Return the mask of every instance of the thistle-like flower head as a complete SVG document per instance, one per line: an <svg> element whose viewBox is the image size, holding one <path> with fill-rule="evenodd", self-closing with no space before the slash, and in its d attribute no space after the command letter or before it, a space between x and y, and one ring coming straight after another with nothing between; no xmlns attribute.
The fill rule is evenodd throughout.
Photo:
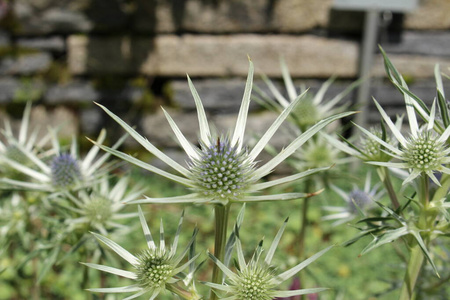
<svg viewBox="0 0 450 300"><path fill-rule="evenodd" d="M164 238L164 230L161 222L159 246L156 244L149 229L142 211L138 206L140 220L144 234L146 238L148 249L146 249L136 255L132 254L113 241L101 235L93 233L95 237L131 264L133 268L133 271L122 270L107 266L89 263L84 263L89 267L133 280L134 284L129 286L113 288L94 288L89 290L93 292L108 293L122 293L137 292L126 299L132 299L147 293L151 294L150 299L154 299L162 292L166 290L178 295L193 292L182 289L178 283L184 278L181 275L186 268L190 266L199 255L192 256L187 262L180 264L189 250L194 243L197 232L196 229L186 248L178 255L176 255L178 241L178 237L180 233L183 216L181 217L175 239L170 249L166 246ZM185 274L183 276L190 276ZM191 299L198 299L194 297Z"/></svg>
<svg viewBox="0 0 450 300"><path fill-rule="evenodd" d="M380 190L380 184L377 184L371 187L371 172L366 176L363 189L360 188L355 184L353 188L349 193L334 185L331 185L332 190L336 192L346 203L342 206L324 206L323 210L332 213L323 217L322 220L336 220L333 224L335 226L352 220L359 215L359 211L365 213L375 206L372 205L383 196L385 190Z"/></svg>
<svg viewBox="0 0 450 300"><path fill-rule="evenodd" d="M49 192L56 192L69 190L74 191L84 187L93 185L110 170L111 163L106 162L110 155L106 153L97 158L99 147L94 145L89 151L85 157L81 157L78 151L78 144L74 137L70 146L70 150L66 151L60 145L55 131L50 129L51 142L53 147L43 154L37 153L27 148L20 144L14 144L17 148L27 159L29 163L25 164L23 162L4 157L1 159L6 165L32 180L22 180L18 178L3 177L0 182L4 183L27 190L35 190ZM97 144L101 144L106 138L106 131L102 130L97 140ZM123 138L112 147L117 147L123 142Z"/></svg>
<svg viewBox="0 0 450 300"><path fill-rule="evenodd" d="M326 99L325 95L328 89L336 78L332 77L321 86L315 95L307 93L296 106L291 115L291 119L296 126L303 131L317 123L319 121L334 114L344 111L349 105L341 102L345 96L353 90L359 83L358 81L352 84L343 91L331 99ZM283 80L287 94L287 98L279 91L275 85L267 76L263 75L262 77L273 96L273 98L256 86L254 88L258 94L261 102L277 110L280 110L287 107L298 98L299 95L305 93L305 88L301 87L299 92L294 84L285 61L281 58L280 62Z"/></svg>
<svg viewBox="0 0 450 300"><path fill-rule="evenodd" d="M369 137L365 136L361 140L362 147L362 151L359 157L364 161L375 161L386 162L391 160L392 156L387 153L382 145L375 140ZM368 130L375 136L389 144L393 143L392 139L388 135L384 134L381 128L373 127Z"/></svg>
<svg viewBox="0 0 450 300"><path fill-rule="evenodd" d="M53 158L50 165L51 171L52 182L54 186L61 188L67 188L76 184L77 182L82 180L81 175L79 164L77 160L72 157L70 153L64 153Z"/></svg>
<svg viewBox="0 0 450 300"><path fill-rule="evenodd" d="M440 186L439 181L433 173L439 172L450 174L450 170L446 166L450 161L449 155L450 151L447 142L450 135L450 124L443 124L448 126L444 128L436 120L436 104L439 103L440 109L444 117L448 122L448 113L443 102L445 102L443 91L442 82L439 72L435 72L438 92L438 98L434 101L430 110L428 110L422 100L409 91L408 87L404 79L390 61L385 52L381 49L384 59L386 69L389 77L395 86L403 93L404 97L409 125L409 133L404 135L396 125L392 121L376 100L375 103L384 121L388 126L392 133L393 137L398 141L398 145L393 145L388 143L369 131L359 126L362 132L385 148L386 152L400 162L371 161L372 164L388 167L407 169L409 173L403 183L404 184L408 183L420 176L427 176L436 184ZM415 111L428 123L421 126L418 122Z"/></svg>
<svg viewBox="0 0 450 300"><path fill-rule="evenodd" d="M217 138L217 142L206 145L202 145L199 159L193 159L190 168L193 174L196 185L195 189L206 197L210 197L216 199L222 199L225 201L240 201L244 196L252 180L251 176L254 171L254 164L248 158L248 154L246 150L242 149L238 151L237 146L232 147L229 138Z"/></svg>
<svg viewBox="0 0 450 300"><path fill-rule="evenodd" d="M227 205L232 202L267 201L285 200L305 197L310 194L298 193L281 194L268 196L264 195L254 195L262 190L281 183L290 182L319 171L323 169L314 169L284 178L263 183L257 183L260 179L272 172L274 168L291 155L312 136L333 121L353 113L352 112L335 115L322 120L300 135L289 145L268 162L261 166L257 166L256 161L257 157L266 146L283 122L305 95L300 95L288 106L283 111L252 149L246 146L244 134L250 102L253 78L253 65L251 61L243 98L236 124L233 133L229 136L212 133L200 97L188 76L188 83L196 105L200 127L198 147L189 142L169 114L163 110L170 125L181 146L187 155L188 168L184 167L165 154L118 117L106 108L100 105L102 109L124 128L131 136L151 153L174 169L179 174L173 174L118 151L101 145L99 147L125 160L150 171L187 186L193 193L177 197L163 198L147 198L135 201L130 203L211 203Z"/></svg>
<svg viewBox="0 0 450 300"><path fill-rule="evenodd" d="M439 138L435 132L428 131L418 132L418 135L410 137L406 142L406 146L402 155L403 160L408 164L410 169L418 170L425 173L432 172L439 169L441 164L445 161L445 157L448 153L447 147L444 141L437 139Z"/></svg>
<svg viewBox="0 0 450 300"><path fill-rule="evenodd" d="M421 175L427 175L435 183L440 186L440 184L434 173L439 172L450 174L450 169L444 166L450 162L450 157L448 156L450 149L446 143L447 140L450 135L450 126L440 136L434 131L435 103L433 104L431 117L428 124L419 127L414 110L409 96L405 94L405 99L410 127L410 133L405 137L395 125L379 104L375 101L377 107L384 120L391 130L398 142L398 148L388 143L369 131L359 126L363 133L373 140L377 142L386 149L385 151L394 158L398 159L401 162L391 162L377 161L369 162L372 164L388 167L408 169L409 173L408 177L403 182L403 184L410 182Z"/></svg>
<svg viewBox="0 0 450 300"><path fill-rule="evenodd" d="M301 263L286 271L278 274L276 269L271 263L276 249L286 226L287 219L278 232L264 258L262 257L263 247L262 240L257 247L250 261L246 263L239 236L237 226L234 233L237 236L236 241L236 245L238 266L235 272L211 254L209 254L210 258L214 261L223 272L226 277L224 284L204 283L213 288L217 293L221 295L221 299L236 300L270 300L279 297L287 297L315 293L325 290L327 288L319 288L292 290L279 290L280 284L295 275L330 249L332 246L325 249L312 256Z"/></svg>
<svg viewBox="0 0 450 300"><path fill-rule="evenodd" d="M60 197L66 197L71 201L71 205L66 208L72 211L76 214L76 218L68 218L65 222L71 225L86 224L89 230L97 231L106 236L111 229L119 229L124 226L116 221L136 216L136 213L121 213L122 209L126 206L124 202L130 201L136 199L143 194L143 190L138 187L129 188L129 178L123 175L113 186L110 182L111 178L105 177L101 178L100 181L95 184L89 189L80 189L76 195L64 194Z"/></svg>

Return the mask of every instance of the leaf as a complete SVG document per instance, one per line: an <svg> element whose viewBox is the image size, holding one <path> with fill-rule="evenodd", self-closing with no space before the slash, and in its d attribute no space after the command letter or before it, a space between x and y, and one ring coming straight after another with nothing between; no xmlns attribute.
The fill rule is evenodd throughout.
<svg viewBox="0 0 450 300"><path fill-rule="evenodd" d="M362 255L368 252L385 244L392 242L400 237L401 237L408 234L408 229L405 225L404 227L401 227L394 230L390 230L378 237L375 237L373 241L362 250L361 255Z"/></svg>

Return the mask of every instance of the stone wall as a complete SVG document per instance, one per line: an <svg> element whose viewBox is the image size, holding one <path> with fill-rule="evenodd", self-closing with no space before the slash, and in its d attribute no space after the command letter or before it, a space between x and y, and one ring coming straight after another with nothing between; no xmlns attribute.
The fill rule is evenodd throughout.
<svg viewBox="0 0 450 300"><path fill-rule="evenodd" d="M185 80L186 72L192 77L212 120L217 121L220 127L232 124L242 96L248 64L247 55L251 56L256 68L256 83L262 86L258 76L264 73L275 79L280 79L279 57L283 55L294 78L315 90L330 76L336 75L339 79L329 93L330 98L357 78L363 13L333 10L331 0L318 1L300 0L259 0L249 1L227 0L107 0L13 0L0 3L0 118L19 117L25 101L34 101L33 122L45 124L67 123L62 134L68 137L72 134L94 136L106 125L113 141L120 133L116 126L93 102L105 104L157 144L168 149L175 146L169 135L170 128L165 121L159 106L164 104L192 140L196 138L196 123L193 102ZM418 9L404 16L394 14L393 22L383 21L379 41L389 54L391 59L408 80L413 91L430 102L434 96L433 67L438 62L443 69L450 67L450 2L446 0L422 0ZM402 111L402 97L386 82L381 57L377 54L374 70L372 95L389 108L390 114ZM263 130L274 117L254 104L250 121L251 126L256 130ZM378 117L372 108L369 118L374 122Z"/></svg>

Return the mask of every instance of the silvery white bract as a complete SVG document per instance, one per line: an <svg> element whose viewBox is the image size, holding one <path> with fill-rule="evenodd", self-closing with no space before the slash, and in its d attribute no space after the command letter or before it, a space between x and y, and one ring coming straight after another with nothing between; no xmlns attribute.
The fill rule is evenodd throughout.
<svg viewBox="0 0 450 300"><path fill-rule="evenodd" d="M0 139L0 174L7 178L18 179L24 177L22 173L8 164L8 160L20 164L29 166L31 162L24 153L25 152L38 154L49 140L50 136L49 134L38 138L39 132L39 128L35 127L31 133L29 129L30 125L31 103L29 102L25 107L20 125L19 131L17 135L14 132L11 123L7 118L4 122L4 127L1 131L2 136Z"/></svg>

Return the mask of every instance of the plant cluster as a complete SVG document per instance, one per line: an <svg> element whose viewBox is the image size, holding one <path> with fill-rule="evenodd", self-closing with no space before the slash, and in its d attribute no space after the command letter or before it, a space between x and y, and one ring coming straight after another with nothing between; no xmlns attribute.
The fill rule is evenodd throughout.
<svg viewBox="0 0 450 300"><path fill-rule="evenodd" d="M112 146L105 145L106 131L102 131L85 156L79 154L76 139L68 146L60 145L57 128L44 133L29 128L31 105L27 103L18 135L6 121L0 141L1 239L2 246L0 258L11 263L0 270L15 290L14 298L40 297L39 284L61 268L75 268L88 297L106 294L129 294L123 299L133 299L142 296L152 299L168 294L177 299L222 299L251 300L292 299L308 294L315 295L327 289L319 287L305 288L298 283L298 273L331 249L335 245L324 245L324 249L309 257L304 254L306 237L309 233L308 198L317 197L324 188L345 200L343 207L324 204L322 222L333 220L333 226L349 223L360 232L350 240L341 242L345 246L350 246L367 236L374 238L363 250L363 254L390 242L404 261L405 273L403 281L398 286L399 299L420 299L445 293L445 285L449 280L447 240L450 223L448 192L450 185L449 152L450 118L439 67L435 70L437 96L431 107L411 92L400 74L382 50L388 77L404 96L410 132L402 129L402 116L393 121L375 100L382 118L379 127L368 129L355 125L364 135L359 138L344 139L340 126L329 129L331 123L354 114L342 100L360 82L355 82L332 99L326 99L325 95L334 78L326 82L314 95L305 89L297 91L284 60L281 65L287 98L268 77L263 78L271 95L253 84L253 63L249 60L249 69L241 105L235 126L225 133L216 131L210 124L201 100L190 78L188 82L197 110L199 127L198 142L189 141L167 111L163 111L178 143L186 155L185 165L171 158L106 107L97 104L126 131L126 135ZM299 246L295 262L286 267L274 259L288 220L284 221L267 249L260 240L249 257L241 234L246 203L291 201L293 208L299 198L304 204L298 209L301 219L296 242ZM167 243L162 219L158 238L154 238L144 211L154 204L209 206L214 210L214 244L207 250L196 247L201 231L196 227L191 234L182 234L183 210L172 243ZM185 187L186 194L174 196L154 196L124 173L119 171L119 161L129 163ZM277 117L264 134L252 144L245 129L253 90L256 101L277 112ZM369 170L361 189L356 183L349 192L335 183L336 178L347 176L344 164L359 159L373 167L380 178L377 183ZM128 135L151 154L166 164L169 170L155 166L118 149ZM147 247L137 252L122 241L134 229L123 221L139 220ZM269 144L272 138L279 130L289 135L291 142L280 151ZM269 175L284 161L294 169L293 175L273 178ZM265 151L273 157L264 163L259 161L260 154ZM122 277L125 285L110 280L112 274ZM236 217L232 216L231 206L242 207ZM24 277L32 277L32 283L27 286L21 285ZM433 277L419 275L432 272ZM282 283L293 280L291 286ZM129 264L118 261L117 256Z"/></svg>

